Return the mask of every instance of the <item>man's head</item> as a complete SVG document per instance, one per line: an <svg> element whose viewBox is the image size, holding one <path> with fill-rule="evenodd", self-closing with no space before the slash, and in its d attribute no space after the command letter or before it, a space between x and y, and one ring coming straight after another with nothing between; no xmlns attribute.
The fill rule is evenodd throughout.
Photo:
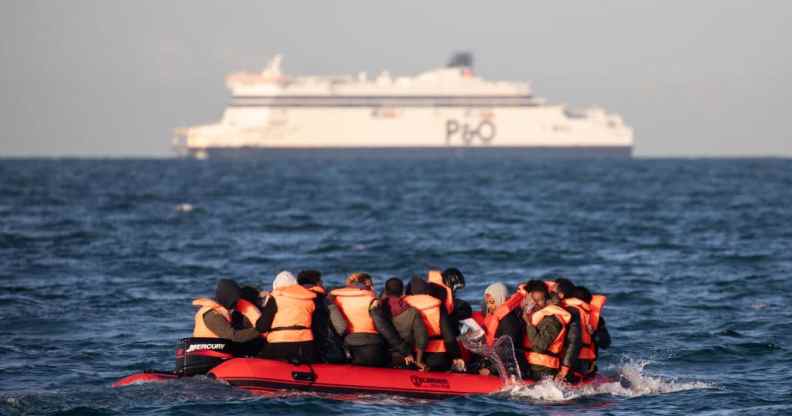
<svg viewBox="0 0 792 416"><path fill-rule="evenodd" d="M308 269L310 270L304 270L299 272L297 278L298 284L304 286L322 286L322 275L320 271L316 270Z"/></svg>
<svg viewBox="0 0 792 416"><path fill-rule="evenodd" d="M388 279L385 283L385 287L384 291L387 296L401 297L404 292L404 286L402 280L395 277L393 277Z"/></svg>
<svg viewBox="0 0 792 416"><path fill-rule="evenodd" d="M418 276L414 276L411 280L408 286L407 291L409 295L419 295L423 294L427 295L430 294L430 285L422 278Z"/></svg>
<svg viewBox="0 0 792 416"><path fill-rule="evenodd" d="M465 280L464 276L460 270L456 268L448 268L442 272L443 283L454 292L465 288Z"/></svg>
<svg viewBox="0 0 792 416"><path fill-rule="evenodd" d="M240 298L240 287L233 279L220 279L217 284L215 296L217 303L228 309L233 309Z"/></svg>
<svg viewBox="0 0 792 416"><path fill-rule="evenodd" d="M525 288L532 300L535 305L540 308L544 307L547 303L548 295L548 291L547 287L543 281L539 280L531 280L526 283Z"/></svg>
<svg viewBox="0 0 792 416"><path fill-rule="evenodd" d="M582 286L576 286L572 293L571 297L576 298L586 303L591 303L592 299L592 295L590 291L586 287Z"/></svg>
<svg viewBox="0 0 792 416"><path fill-rule="evenodd" d="M555 280L556 284L556 293L559 299L564 299L570 297L572 297L572 293L575 287L573 283L569 279L563 278L559 278Z"/></svg>
<svg viewBox="0 0 792 416"><path fill-rule="evenodd" d="M362 287L372 291L374 291L373 279L369 274L365 273L351 273L348 277L345 284L349 287Z"/></svg>

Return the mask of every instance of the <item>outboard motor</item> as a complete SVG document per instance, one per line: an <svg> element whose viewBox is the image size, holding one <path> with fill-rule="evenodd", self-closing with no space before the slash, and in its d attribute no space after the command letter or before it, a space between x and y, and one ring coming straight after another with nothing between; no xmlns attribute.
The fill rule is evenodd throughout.
<svg viewBox="0 0 792 416"><path fill-rule="evenodd" d="M232 343L227 340L216 338L184 338L180 342L176 352L176 366L175 373L180 376L190 376L204 374L224 361L234 357L232 349Z"/></svg>

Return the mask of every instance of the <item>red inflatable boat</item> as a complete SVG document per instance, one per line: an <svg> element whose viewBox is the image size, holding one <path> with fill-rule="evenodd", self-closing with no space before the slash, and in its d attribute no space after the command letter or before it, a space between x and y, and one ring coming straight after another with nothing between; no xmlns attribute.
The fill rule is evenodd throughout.
<svg viewBox="0 0 792 416"><path fill-rule="evenodd" d="M308 391L338 394L388 394L433 399L440 399L458 396L491 394L500 391L505 385L499 377L447 372L424 372L409 370L365 367L339 364L301 364L297 365L282 361L256 358L234 358L224 362L211 370L207 375L256 394L270 394L287 390ZM138 383L174 380L181 376L168 372L145 372L131 375L118 380L112 387L120 387ZM606 377L598 376L591 380L576 385L596 384L609 381ZM529 379L523 383L532 383Z"/></svg>
<svg viewBox="0 0 792 416"><path fill-rule="evenodd" d="M226 361L211 370L207 375L256 394L265 394L286 390L296 390L343 394L392 394L424 398L443 398L467 395L487 394L499 391L503 386L502 380L497 377L445 372L425 372L397 369L375 368L349 365L327 364L301 364L297 365L282 361L256 358L235 358ZM114 383L112 387L120 387L135 383L171 380L179 377L175 374L164 372L146 372L128 376Z"/></svg>

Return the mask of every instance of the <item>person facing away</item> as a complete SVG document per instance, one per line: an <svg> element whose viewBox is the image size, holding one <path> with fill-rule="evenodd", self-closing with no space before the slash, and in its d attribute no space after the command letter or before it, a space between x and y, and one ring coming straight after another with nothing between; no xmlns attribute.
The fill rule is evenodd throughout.
<svg viewBox="0 0 792 416"><path fill-rule="evenodd" d="M456 330L451 326L446 309L437 298L430 295L430 285L420 277L414 277L411 281L404 301L419 312L426 328L429 337L424 356L426 365L433 371L446 371L450 369L457 371L464 371L465 367L456 338Z"/></svg>
<svg viewBox="0 0 792 416"><path fill-rule="evenodd" d="M344 344L351 356L351 363L364 366L383 367L389 362L384 340L377 330L371 312L376 306L376 295L369 287L359 282L372 281L371 277L364 273L354 273L346 281L350 283L345 287L333 290L329 293L329 298L332 304L329 305L330 319L337 333L344 335Z"/></svg>
<svg viewBox="0 0 792 416"><path fill-rule="evenodd" d="M577 370L583 378L589 378L596 374L597 368L596 362L599 355L599 347L606 349L610 347L611 341L604 319L601 315L601 311L606 299L603 295L592 296L591 292L586 287L580 286L576 286L572 293L572 298L580 300L583 304L587 315L586 319L582 319L582 344L578 359L578 366ZM568 299L565 303L574 305L576 301L571 301Z"/></svg>
<svg viewBox="0 0 792 416"><path fill-rule="evenodd" d="M386 281L383 295L378 307L371 311L375 326L388 345L392 367L401 368L415 367L420 370L427 370L424 360L424 352L428 344L429 336L425 325L419 312L403 300L404 286L400 279L393 277Z"/></svg>
<svg viewBox="0 0 792 416"><path fill-rule="evenodd" d="M314 314L316 307L315 303L316 293L297 284L297 280L290 272L284 271L277 275L273 282L273 289L262 309L262 315L257 324L257 329L263 333L267 333L266 339L267 343L258 355L263 358L280 359L294 362L309 363L316 362L316 351L312 329Z"/></svg>
<svg viewBox="0 0 792 416"><path fill-rule="evenodd" d="M298 284L311 291L317 295L315 301L315 310L312 329L316 351L318 355L317 359L321 362L330 363L341 363L346 362L346 353L343 346L343 340L335 331L330 321L329 302L322 280L322 274L317 270L303 270L297 274L297 280Z"/></svg>
<svg viewBox="0 0 792 416"><path fill-rule="evenodd" d="M469 303L456 297L457 293L465 288L465 280L464 276L460 270L456 268L447 268L441 272L437 270L431 270L427 275L427 280L430 284L430 294L440 300L447 312L450 323L455 332L455 336L459 336L461 326L465 326L477 334L483 334L483 330L473 318L473 312Z"/></svg>
<svg viewBox="0 0 792 416"><path fill-rule="evenodd" d="M200 298L193 301L193 305L200 307L194 317L195 323L192 337L199 338L220 338L236 343L243 343L254 340L260 336L259 332L253 326L255 322L244 321L239 324L239 330L232 325L232 315L240 301L240 288L234 280L228 279L220 279L216 285L215 299Z"/></svg>
<svg viewBox="0 0 792 416"><path fill-rule="evenodd" d="M564 278L556 278L555 296L551 303L558 305L567 310L571 315L571 320L568 326L563 349L561 367L556 377L557 381L575 382L579 380L574 371L579 365L578 361L583 339L582 321L588 317L583 315L583 309L569 305L566 301L572 301L572 293L575 288L574 284L568 279ZM578 304L581 302L573 302Z"/></svg>
<svg viewBox="0 0 792 416"><path fill-rule="evenodd" d="M522 311L520 306L525 296L523 292L519 291L509 298L508 294L509 290L504 283L498 282L487 287L484 293L481 311L486 343L492 348L496 340L504 336L510 337L515 351L522 346L525 333L525 325L521 318ZM482 358L478 363L479 374L485 375L497 373L494 363ZM522 374L528 376L529 369L524 354L515 353L515 357Z"/></svg>
<svg viewBox="0 0 792 416"><path fill-rule="evenodd" d="M560 374L562 363L561 359L569 326L572 319L572 314L560 306L548 302L549 295L547 286L540 280L532 280L526 283L525 288L533 302L534 307L524 312L523 318L525 322L525 335L523 343L524 354L530 368L531 376L534 380L550 377L555 377ZM569 373L569 367L565 372Z"/></svg>

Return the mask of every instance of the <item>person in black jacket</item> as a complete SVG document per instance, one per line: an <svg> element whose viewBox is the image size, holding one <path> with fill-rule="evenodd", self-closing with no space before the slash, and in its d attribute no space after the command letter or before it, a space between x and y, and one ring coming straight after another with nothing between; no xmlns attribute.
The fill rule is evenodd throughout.
<svg viewBox="0 0 792 416"><path fill-rule="evenodd" d="M312 329L313 334L319 361L327 363L341 363L346 362L347 357L342 338L335 330L331 324L329 309L330 303L325 289L323 285L321 272L316 270L303 270L297 274L297 280L298 284L312 291L317 294L315 301L316 309L314 313L314 319Z"/></svg>
<svg viewBox="0 0 792 416"><path fill-rule="evenodd" d="M569 325L562 357L561 368L555 378L558 381L574 381L574 369L579 368L578 357L582 345L581 324L582 326L580 315L575 308L569 307L565 309L573 316ZM565 298L571 297L575 288L574 284L570 280L563 278L558 278L556 281L556 295L554 299L561 307Z"/></svg>

